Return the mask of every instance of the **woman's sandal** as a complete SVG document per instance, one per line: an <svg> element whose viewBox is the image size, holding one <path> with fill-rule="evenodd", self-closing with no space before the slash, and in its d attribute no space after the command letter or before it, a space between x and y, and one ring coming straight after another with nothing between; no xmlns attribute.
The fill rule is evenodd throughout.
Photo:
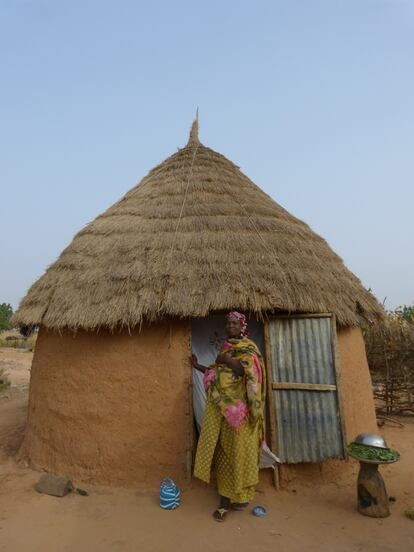
<svg viewBox="0 0 414 552"><path fill-rule="evenodd" d="M220 522L224 522L227 514L229 511L228 509L222 508L217 508L213 513L213 517L215 520L216 521Z"/></svg>
<svg viewBox="0 0 414 552"><path fill-rule="evenodd" d="M240 511L245 510L248 506L249 503L247 502L245 503L232 503L231 506L233 510Z"/></svg>

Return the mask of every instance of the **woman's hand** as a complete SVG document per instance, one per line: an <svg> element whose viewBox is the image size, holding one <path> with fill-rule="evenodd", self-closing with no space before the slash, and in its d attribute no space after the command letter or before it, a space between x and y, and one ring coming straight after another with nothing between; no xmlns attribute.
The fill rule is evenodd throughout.
<svg viewBox="0 0 414 552"><path fill-rule="evenodd" d="M232 370L235 375L239 377L243 376L244 372L244 369L241 363L235 359L233 359L231 355L227 353L221 353L217 356L216 360L216 364L225 364Z"/></svg>
<svg viewBox="0 0 414 552"><path fill-rule="evenodd" d="M207 367L204 366L199 364L198 361L197 356L194 354L192 354L189 360L190 360L191 366L195 369L203 373L207 370Z"/></svg>
<svg viewBox="0 0 414 552"><path fill-rule="evenodd" d="M229 361L230 363L232 360L232 356L227 353L220 353L216 358L216 364L224 364L229 365Z"/></svg>

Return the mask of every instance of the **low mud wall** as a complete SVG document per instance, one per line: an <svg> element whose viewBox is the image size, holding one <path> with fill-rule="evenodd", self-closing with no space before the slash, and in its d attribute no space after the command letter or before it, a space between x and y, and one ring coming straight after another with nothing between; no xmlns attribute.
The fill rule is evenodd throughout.
<svg viewBox="0 0 414 552"><path fill-rule="evenodd" d="M85 331L57 333L40 329L32 366L28 418L24 441L19 456L28 459L32 466L80 480L129 486L136 484L142 487L156 487L162 477L169 476L181 482L188 478L191 458L192 415L189 397L190 371L188 358L190 354L190 331L188 322L161 322L129 333L125 331L113 335L107 332L91 333Z"/></svg>

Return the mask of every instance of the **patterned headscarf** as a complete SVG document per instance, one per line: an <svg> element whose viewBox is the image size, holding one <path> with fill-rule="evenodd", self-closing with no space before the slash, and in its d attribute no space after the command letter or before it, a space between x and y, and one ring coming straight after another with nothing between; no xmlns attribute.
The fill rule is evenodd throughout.
<svg viewBox="0 0 414 552"><path fill-rule="evenodd" d="M229 320L235 320L240 322L241 324L241 336L244 337L248 334L247 329L247 323L246 316L243 314L236 311L232 311L227 314L226 319Z"/></svg>

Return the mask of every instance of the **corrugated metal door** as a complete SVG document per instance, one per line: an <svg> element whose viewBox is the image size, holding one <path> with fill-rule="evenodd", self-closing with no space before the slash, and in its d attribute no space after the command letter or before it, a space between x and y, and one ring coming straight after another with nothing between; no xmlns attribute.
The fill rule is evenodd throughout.
<svg viewBox="0 0 414 552"><path fill-rule="evenodd" d="M339 376L336 358L336 338L335 321L331 315L315 316L281 317L271 319L268 324L267 333L269 351L268 358L270 365L268 371L270 376L269 389L272 396L270 402L273 418L274 443L281 461L289 463L308 462L317 462L329 458L345 458L345 439L339 383Z"/></svg>

